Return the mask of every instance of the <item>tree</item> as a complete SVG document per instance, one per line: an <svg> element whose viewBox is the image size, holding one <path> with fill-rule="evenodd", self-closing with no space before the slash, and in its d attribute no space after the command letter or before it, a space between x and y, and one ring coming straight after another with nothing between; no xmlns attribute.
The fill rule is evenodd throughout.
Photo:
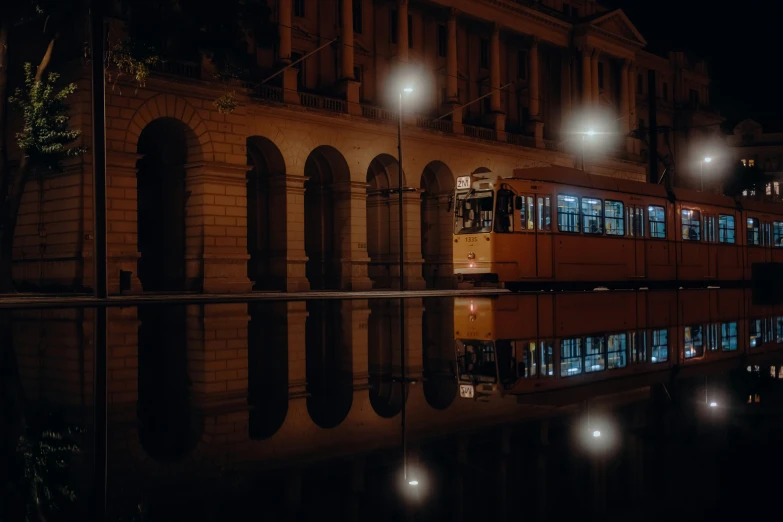
<svg viewBox="0 0 783 522"><path fill-rule="evenodd" d="M740 195L745 191L753 191L759 195L763 195L765 192L766 185L772 181L771 176L767 175L758 166L746 166L738 162L729 172L724 187L724 194L731 196L736 196Z"/></svg>

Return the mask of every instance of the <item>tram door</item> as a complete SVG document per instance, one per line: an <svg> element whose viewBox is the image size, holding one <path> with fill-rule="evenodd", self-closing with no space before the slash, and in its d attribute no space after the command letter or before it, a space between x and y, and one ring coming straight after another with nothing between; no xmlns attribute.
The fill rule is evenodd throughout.
<svg viewBox="0 0 783 522"><path fill-rule="evenodd" d="M628 212L629 234L632 238L633 252L633 269L630 277L641 278L647 277L646 263L645 234L645 207L638 205L628 205Z"/></svg>
<svg viewBox="0 0 783 522"><path fill-rule="evenodd" d="M707 248L707 264L706 277L710 279L716 279L718 275L717 272L717 265L718 251L717 238L716 219L714 215L704 215L704 237Z"/></svg>
<svg viewBox="0 0 783 522"><path fill-rule="evenodd" d="M551 196L547 195L523 193L518 199L522 221L521 229L527 233L532 242L532 247L534 266L530 266L529 270L524 271L536 278L547 279L553 276L552 268L553 264L553 245L551 225Z"/></svg>

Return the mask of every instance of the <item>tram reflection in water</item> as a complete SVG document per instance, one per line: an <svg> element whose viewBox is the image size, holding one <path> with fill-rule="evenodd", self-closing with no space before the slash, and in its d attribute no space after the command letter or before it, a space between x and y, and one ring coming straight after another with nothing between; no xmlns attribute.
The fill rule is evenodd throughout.
<svg viewBox="0 0 783 522"><path fill-rule="evenodd" d="M704 289L706 290L519 294L494 297L456 298L454 305L454 331L457 373L460 398L483 399L495 396L520 395L566 388L624 377L664 379L667 371L676 368L687 372L692 366L732 361L743 355L751 355L783 347L783 306L753 306L750 291L741 289Z"/></svg>

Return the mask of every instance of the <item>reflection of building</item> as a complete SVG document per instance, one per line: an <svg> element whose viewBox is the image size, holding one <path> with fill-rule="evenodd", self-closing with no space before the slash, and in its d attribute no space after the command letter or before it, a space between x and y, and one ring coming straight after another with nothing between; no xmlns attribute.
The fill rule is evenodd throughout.
<svg viewBox="0 0 783 522"><path fill-rule="evenodd" d="M136 93L131 87L107 95L109 276L111 292L119 291L121 269L132 273L131 290L242 292L252 287L296 291L321 288L352 290L394 286L399 279L397 199L392 197L397 181L395 99L403 69L418 79L414 93L406 99L404 184L413 189L404 194L406 277L409 288L448 285L451 272L449 198L456 176L482 169L504 175L521 166L576 165L579 149L571 130L583 131L591 122L569 123L586 110L603 109L613 114L600 144L587 142L587 170L599 174L645 180L644 146L629 133L650 126L647 102L652 95L658 102L658 122L683 134L668 137L678 158L688 154L689 128L717 121L709 106L708 77L703 63L692 63L679 53L663 59L642 50L647 43L621 10L608 11L593 0L541 1L280 0L271 2L271 24L277 27L277 42L250 46L261 72L257 82L331 41L340 38L269 82L238 89L239 107L231 114L220 114L212 103L225 90L197 65L167 66ZM90 196L89 155L82 164L44 182L44 190L58 195L38 198L31 183L18 228L16 278L40 285L90 286ZM90 113L89 91L84 89L73 109L83 115ZM660 133L660 151L666 154L666 132ZM650 71L655 73L653 94L647 84Z"/></svg>
<svg viewBox="0 0 783 522"><path fill-rule="evenodd" d="M770 178L764 185L756 190L749 189L742 195L759 197L768 200L781 201L781 182L783 182L783 133L765 133L760 124L752 120L744 120L735 127L732 135L727 136L727 143L731 152L730 160L735 164L741 164L746 167L758 167L764 174Z"/></svg>

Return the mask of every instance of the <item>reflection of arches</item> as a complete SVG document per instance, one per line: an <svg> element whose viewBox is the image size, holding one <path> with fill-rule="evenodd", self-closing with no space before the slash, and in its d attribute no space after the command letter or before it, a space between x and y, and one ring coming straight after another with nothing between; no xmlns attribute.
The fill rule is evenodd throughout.
<svg viewBox="0 0 783 522"><path fill-rule="evenodd" d="M449 407L457 395L457 383L455 371L455 355L453 335L453 303L452 299L433 298L425 300L422 326L424 377L423 391L427 404L436 409L445 409Z"/></svg>
<svg viewBox="0 0 783 522"><path fill-rule="evenodd" d="M452 220L452 215L449 211L450 206L449 200L454 190L453 174L445 164L439 161L432 161L425 168L421 177L422 200L421 213L421 231L422 253L424 261L423 274L428 288L433 288L439 286L446 286L451 282L452 264L452 246L451 242Z"/></svg>
<svg viewBox="0 0 783 522"><path fill-rule="evenodd" d="M396 301L384 300L371 300L369 304L371 309L368 324L368 365L370 402L375 412L382 417L391 418L401 411L401 400L400 385L393 380L395 367L399 370L399 348L398 339L395 339L392 326L395 320L399 320L399 307Z"/></svg>
<svg viewBox="0 0 783 522"><path fill-rule="evenodd" d="M139 438L142 447L154 459L165 462L182 460L194 449L200 437L200 429L197 429L192 414L189 394L190 382L187 365L186 308L180 305L144 305L139 307L138 314L140 322L138 337L138 404Z"/></svg>
<svg viewBox="0 0 783 522"><path fill-rule="evenodd" d="M339 301L318 301L312 300L307 302L308 315L305 334L306 348L307 408L314 423L323 428L335 428L347 417L351 407L353 396L352 355L350 347L343 332Z"/></svg>
<svg viewBox="0 0 783 522"><path fill-rule="evenodd" d="M390 190L398 187L399 170L397 160L388 154L380 154L373 159L368 169L367 175L368 191L366 208L367 214L367 249L370 260L367 272L375 287L386 288L391 287L391 266L396 263L399 250L398 240L399 230L398 205L397 195L391 198ZM403 186L407 186L407 181L403 173Z"/></svg>
<svg viewBox="0 0 783 522"><path fill-rule="evenodd" d="M250 304L250 319L248 333L248 402L250 406L249 421L250 438L254 440L262 440L270 437L276 433L284 423L288 410L288 349L287 326L276 319L280 316L276 309L280 303L256 302Z"/></svg>
<svg viewBox="0 0 783 522"><path fill-rule="evenodd" d="M182 290L187 288L185 262L186 236L185 208L186 204L185 181L188 158L197 155L200 148L195 134L180 120L166 117L153 120L142 131L138 141L138 152L142 157L137 164L138 248L141 256L138 262L138 275L145 291Z"/></svg>
<svg viewBox="0 0 783 522"><path fill-rule="evenodd" d="M273 253L285 251L285 230L283 226L271 227L272 223L287 219L285 212L285 202L279 202L273 207L270 196L270 184L272 178L286 175L284 158L276 145L266 138L258 136L253 136L247 139L247 162L249 167L247 187L247 245L250 258L248 266L248 276L258 289L282 288L285 282L271 278L270 264L273 260Z"/></svg>
<svg viewBox="0 0 783 522"><path fill-rule="evenodd" d="M334 190L334 184L351 182L348 164L340 152L329 146L320 146L312 151L305 162L305 175L308 179L305 183L305 251L308 258L306 266L306 274L312 289L332 289L340 287L340 242L339 233L350 234L347 225L347 219L341 219L341 210L347 211L341 199L347 197L350 206L350 194L347 190L338 195Z"/></svg>

